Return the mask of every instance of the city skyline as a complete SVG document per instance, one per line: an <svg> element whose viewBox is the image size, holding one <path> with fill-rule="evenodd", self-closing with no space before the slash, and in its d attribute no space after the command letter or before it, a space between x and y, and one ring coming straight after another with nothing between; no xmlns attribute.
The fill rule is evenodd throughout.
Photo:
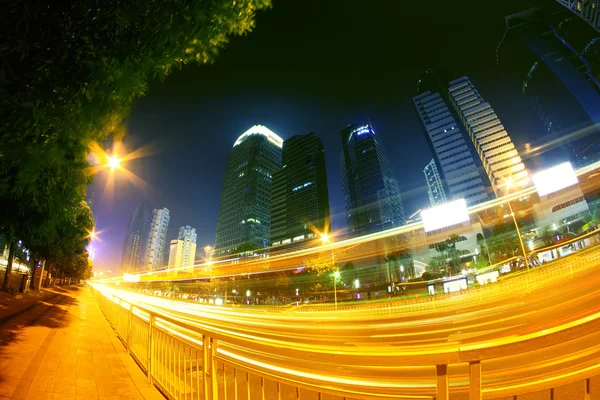
<svg viewBox="0 0 600 400"><path fill-rule="evenodd" d="M131 164L131 169L146 181L146 186L135 191L117 191L114 202L96 201L98 228L106 233L105 242L98 244L97 265L115 265L111 253L116 240L122 245L126 227L117 222L126 218L145 192L152 207L167 205L173 210L174 226L189 224L196 227L200 245L213 244L218 204L225 168L223 159L240 132L255 124L264 124L285 139L299 133L314 131L322 140L325 148L333 230L344 227L343 200L338 166L339 130L349 123L369 116L377 131L384 132L392 167L397 176L407 215L429 204L423 170L431 155L409 103L415 92L416 83L425 68L441 71L440 79L445 82L462 75L468 75L485 99L491 102L519 150L543 132L535 116L531 115L528 99L520 97L521 85L496 67L496 49L499 29L490 24L498 16L476 3L450 7L442 5L429 16L433 22L430 32L405 48L405 53L415 57L415 62L408 67L399 56L389 57L386 48L394 41L374 39L380 37L407 38L415 25L410 23L398 31L389 24L364 21L348 9L341 18L333 10L314 2L301 11L284 4L260 15L256 31L241 40L233 39L214 66L190 67L175 73L163 83L151 82L148 96L137 103L128 122L127 149L136 149L150 144L155 155ZM346 63L346 56L356 47L341 43L339 48L321 40L333 31L344 32L351 42L372 49L370 57L355 57L351 63ZM299 11L309 17L317 8L328 21L318 19L310 32L293 33L285 28ZM309 50L323 60L317 67L309 58L298 58L293 49L308 41L315 46ZM439 51L424 51L421 44L433 37L443 37L441 43L432 42ZM472 40L472 32L476 32L476 53L461 45L461 40ZM418 16L425 11L411 6L404 6L402 14ZM376 6L365 11L383 18L389 13ZM102 193L103 177L96 177L97 193ZM247 65L247 76L237 75L241 64ZM447 25L448 18L453 19L457 24ZM169 238L177 234L172 227ZM509 120L502 117L511 112ZM250 58L256 62L244 64ZM190 183L182 186L180 180Z"/></svg>

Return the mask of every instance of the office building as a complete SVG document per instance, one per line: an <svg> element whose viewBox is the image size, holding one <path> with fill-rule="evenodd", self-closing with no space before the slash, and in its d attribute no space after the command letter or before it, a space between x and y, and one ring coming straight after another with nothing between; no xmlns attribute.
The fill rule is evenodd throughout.
<svg viewBox="0 0 600 400"><path fill-rule="evenodd" d="M497 47L497 62L503 71L516 78L523 95L527 97L539 122L540 133L530 140L532 149L539 149L532 155L539 159L540 167L549 167L568 160L576 167L582 167L600 159L600 73L600 42L597 31L564 7L551 2L541 7L527 7L519 6L505 12L504 25ZM594 1L558 1L573 11L594 10ZM600 10L595 8L596 17Z"/></svg>
<svg viewBox="0 0 600 400"><path fill-rule="evenodd" d="M447 200L453 200L464 198L469 206L488 201L487 179L479 170L479 164L474 157L469 142L465 137L463 128L458 117L453 111L447 96L447 92L438 81L432 71L427 70L419 82L417 94L412 100L413 107L420 121L435 162L439 175L442 180Z"/></svg>
<svg viewBox="0 0 600 400"><path fill-rule="evenodd" d="M121 270L122 272L139 270L143 262L143 257L146 246L148 228L150 215L148 208L142 201L134 210L130 218L128 228L126 239L125 238L121 260Z"/></svg>
<svg viewBox="0 0 600 400"><path fill-rule="evenodd" d="M282 168L273 174L272 202L271 207L271 246L306 246L318 243L319 233L329 232L330 215L324 151L322 142L313 132L305 135L296 135L284 141L282 151Z"/></svg>
<svg viewBox="0 0 600 400"><path fill-rule="evenodd" d="M240 136L234 144L227 165L220 202L215 244L215 255L220 256L232 253L238 253L269 246L271 215L272 175L281 168L281 160L283 140L276 134L264 126L260 125L255 125Z"/></svg>
<svg viewBox="0 0 600 400"><path fill-rule="evenodd" d="M398 184L385 151L368 118L365 122L348 126L340 132L343 149L340 158L340 165L345 205L347 229L350 236L356 236L400 226L404 224L405 218L403 205Z"/></svg>
<svg viewBox="0 0 600 400"><path fill-rule="evenodd" d="M169 260L168 265L170 269L194 265L195 260L197 235L195 229L188 226L182 226L179 231L178 238L175 240L171 240L170 245Z"/></svg>
<svg viewBox="0 0 600 400"><path fill-rule="evenodd" d="M565 7L569 10L574 14L578 16L590 26L600 33L600 0L557 0L557 2Z"/></svg>
<svg viewBox="0 0 600 400"><path fill-rule="evenodd" d="M428 190L428 195L430 202L431 206L435 206L447 202L447 198L443 184L443 182L434 159L432 159L425 167L423 171L426 179Z"/></svg>
<svg viewBox="0 0 600 400"><path fill-rule="evenodd" d="M512 141L501 122L489 103L485 102L480 94L468 78L464 76L450 82L449 93L450 100L476 150L496 197L500 197L506 193L506 183L509 178L515 189L526 187L529 183L528 173Z"/></svg>
<svg viewBox="0 0 600 400"><path fill-rule="evenodd" d="M152 270L158 269L164 266L164 260L163 262L167 231L170 219L170 212L166 207L161 209L154 209L146 246L145 257L144 263L147 269Z"/></svg>

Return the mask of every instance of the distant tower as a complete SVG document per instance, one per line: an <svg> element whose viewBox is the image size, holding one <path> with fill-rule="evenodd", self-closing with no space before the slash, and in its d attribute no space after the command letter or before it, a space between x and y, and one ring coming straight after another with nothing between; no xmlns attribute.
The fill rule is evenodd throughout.
<svg viewBox="0 0 600 400"><path fill-rule="evenodd" d="M157 269L163 266L163 257L165 246L167 230L170 219L170 213L167 208L153 209L153 216L147 241L146 254L144 261L147 269L152 270Z"/></svg>
<svg viewBox="0 0 600 400"><path fill-rule="evenodd" d="M405 221L403 205L398 184L385 151L369 120L362 123L351 125L341 131L342 151L340 158L340 165L345 202L346 220L349 236L355 236L383 230L403 225Z"/></svg>
<svg viewBox="0 0 600 400"><path fill-rule="evenodd" d="M485 177L478 169L478 163L471 152L469 144L463 133L464 129L457 116L452 113L450 103L447 97L447 92L441 85L431 70L427 70L419 82L418 93L412 100L413 107L420 120L438 171L440 176L443 180L447 200L453 200L464 198L469 206L484 202L489 199Z"/></svg>
<svg viewBox="0 0 600 400"><path fill-rule="evenodd" d="M169 268L178 268L186 266L192 266L195 260L197 235L195 229L188 226L182 226L179 231L178 239L170 241Z"/></svg>
<svg viewBox="0 0 600 400"><path fill-rule="evenodd" d="M269 243L271 218L271 202L272 176L281 166L281 157L283 140L277 135L264 126L257 124L241 135L236 141L229 157L222 190L215 242L215 256L266 247Z"/></svg>
<svg viewBox="0 0 600 400"><path fill-rule="evenodd" d="M284 141L282 155L282 168L273 174L272 202L271 207L271 245L306 245L306 241L318 237L318 233L329 232L330 215L324 149L321 141L313 132L305 135L296 135Z"/></svg>
<svg viewBox="0 0 600 400"><path fill-rule="evenodd" d="M426 179L428 190L428 194L430 201L431 206L435 206L447 202L447 198L441 177L433 158L425 167L423 171Z"/></svg>
<svg viewBox="0 0 600 400"><path fill-rule="evenodd" d="M135 271L140 269L144 250L146 245L149 213L149 209L142 201L134 210L130 218L127 235L124 243L122 256L121 259L121 271Z"/></svg>
<svg viewBox="0 0 600 400"><path fill-rule="evenodd" d="M524 165L512 141L501 122L489 103L485 102L482 97L467 77L464 76L450 82L449 93L451 102L460 118L477 152L490 181L496 197L500 197L506 193L505 183L509 177L517 187L526 187L529 182L529 177Z"/></svg>

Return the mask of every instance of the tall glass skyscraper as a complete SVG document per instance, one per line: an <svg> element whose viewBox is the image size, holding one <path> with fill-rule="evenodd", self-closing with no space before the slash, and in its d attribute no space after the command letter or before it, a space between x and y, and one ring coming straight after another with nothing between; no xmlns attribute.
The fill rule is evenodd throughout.
<svg viewBox="0 0 600 400"><path fill-rule="evenodd" d="M400 226L405 223L405 216L400 191L388 157L369 120L365 122L348 126L340 132L343 149L340 158L340 165L345 204L347 229L350 236L356 236Z"/></svg>
<svg viewBox="0 0 600 400"><path fill-rule="evenodd" d="M482 97L467 77L464 76L450 82L449 92L450 100L473 144L482 163L496 196L500 197L506 193L505 183L509 177L517 187L526 187L529 183L529 176L514 144L490 104L484 101Z"/></svg>
<svg viewBox="0 0 600 400"><path fill-rule="evenodd" d="M276 134L264 126L260 125L255 125L239 137L234 144L232 151L229 157L221 196L215 243L215 252L217 256L248 250L267 247L269 243L271 223L271 204L272 178L274 173L280 169L283 140Z"/></svg>
<svg viewBox="0 0 600 400"><path fill-rule="evenodd" d="M419 82L418 94L412 100L412 105L421 122L438 170L444 182L448 200L464 198L469 206L483 202L489 199L485 182L462 131L462 126L451 110L447 97L447 93L439 83L433 72L428 70Z"/></svg>
<svg viewBox="0 0 600 400"><path fill-rule="evenodd" d="M273 185L271 211L271 246L290 245L303 246L313 242L318 238L318 233L329 232L330 215L324 149L321 141L313 132L305 135L296 135L284 141L282 155L282 168L273 174Z"/></svg>
<svg viewBox="0 0 600 400"><path fill-rule="evenodd" d="M164 263L164 254L166 238L170 217L170 213L167 208L153 209L153 215L147 242L144 262L148 270L154 270L162 267Z"/></svg>
<svg viewBox="0 0 600 400"><path fill-rule="evenodd" d="M134 209L129 222L127 235L124 243L122 256L121 259L121 272L134 271L140 268L146 246L147 232L150 216L148 207L142 202Z"/></svg>

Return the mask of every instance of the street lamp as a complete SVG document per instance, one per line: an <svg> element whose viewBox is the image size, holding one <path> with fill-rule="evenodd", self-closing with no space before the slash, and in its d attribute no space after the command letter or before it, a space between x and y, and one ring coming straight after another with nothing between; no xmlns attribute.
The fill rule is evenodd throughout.
<svg viewBox="0 0 600 400"><path fill-rule="evenodd" d="M337 280L340 276L340 272L336 269L334 273L334 298L335 308L337 311L337 289L336 291ZM323 233L319 236L321 236L321 240L323 245L324 245L330 242L330 238L328 234L327 233ZM332 261L334 267L335 269L335 254L333 248L331 249Z"/></svg>
<svg viewBox="0 0 600 400"><path fill-rule="evenodd" d="M527 258L527 254L525 248L520 231L516 218L515 214L513 210L509 199L507 199L507 204L515 226L518 237L523 255L525 264L528 272L529 272L529 267ZM506 191L505 195L507 195L511 187L514 183L510 176L508 177L505 183Z"/></svg>
<svg viewBox="0 0 600 400"><path fill-rule="evenodd" d="M340 276L340 272L337 270L336 270L333 275L334 277L334 300L335 308L337 311L337 281Z"/></svg>
<svg viewBox="0 0 600 400"><path fill-rule="evenodd" d="M107 164L111 169L112 170L119 168L120 168L120 164L122 160L115 155L108 157Z"/></svg>

